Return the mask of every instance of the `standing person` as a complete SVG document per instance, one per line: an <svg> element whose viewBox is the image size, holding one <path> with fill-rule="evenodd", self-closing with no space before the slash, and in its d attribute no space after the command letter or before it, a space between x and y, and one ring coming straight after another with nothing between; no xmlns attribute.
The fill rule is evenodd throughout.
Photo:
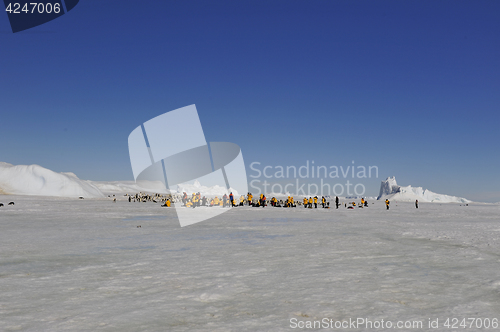
<svg viewBox="0 0 500 332"><path fill-rule="evenodd" d="M387 210L389 210L389 206L390 202L387 198L385 201L385 202Z"/></svg>
<svg viewBox="0 0 500 332"><path fill-rule="evenodd" d="M308 201L307 197L304 197L303 202L304 208L307 208L308 206Z"/></svg>
<svg viewBox="0 0 500 332"><path fill-rule="evenodd" d="M324 196L322 196L322 207L325 208L326 200Z"/></svg>
<svg viewBox="0 0 500 332"><path fill-rule="evenodd" d="M318 198L316 195L314 198L314 207L317 208Z"/></svg>
<svg viewBox="0 0 500 332"><path fill-rule="evenodd" d="M416 200L415 203L416 208L418 209L418 200Z"/></svg>
<svg viewBox="0 0 500 332"><path fill-rule="evenodd" d="M339 202L339 198L337 195L335 200L336 206L337 210L338 209L340 204Z"/></svg>
<svg viewBox="0 0 500 332"><path fill-rule="evenodd" d="M229 197L231 207L235 206L234 205L234 197L231 191Z"/></svg>
<svg viewBox="0 0 500 332"><path fill-rule="evenodd" d="M311 196L308 201L308 208L312 208L313 200Z"/></svg>

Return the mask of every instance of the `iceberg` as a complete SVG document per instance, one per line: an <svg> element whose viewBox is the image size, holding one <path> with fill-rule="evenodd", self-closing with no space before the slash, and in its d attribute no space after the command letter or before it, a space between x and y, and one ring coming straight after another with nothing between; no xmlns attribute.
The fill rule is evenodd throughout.
<svg viewBox="0 0 500 332"><path fill-rule="evenodd" d="M388 199L403 202L411 202L417 200L421 202L455 203L468 203L472 201L461 197L439 194L438 194L421 187L403 186L398 186L395 176L389 177L384 181L382 181L379 194L376 200L383 200Z"/></svg>

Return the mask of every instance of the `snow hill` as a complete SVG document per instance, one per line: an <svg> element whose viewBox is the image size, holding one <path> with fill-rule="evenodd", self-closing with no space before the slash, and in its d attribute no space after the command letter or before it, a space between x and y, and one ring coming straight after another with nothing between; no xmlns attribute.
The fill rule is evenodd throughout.
<svg viewBox="0 0 500 332"><path fill-rule="evenodd" d="M0 162L0 194L48 196L73 197L95 198L104 197L108 194L118 193L123 194L127 193L132 194L140 192L157 193L165 194L170 192L161 181L97 181L81 180L73 173L57 173L38 165L19 165L15 166L4 162ZM231 188L229 192L225 187L215 186L210 187L202 186L197 180L192 184L183 184L178 186L177 192L181 193L185 192L189 193L200 192L204 195L209 196L222 196L232 191L235 196L239 196L237 192Z"/></svg>
<svg viewBox="0 0 500 332"><path fill-rule="evenodd" d="M52 196L77 197L104 197L103 193L94 185L89 181L80 180L74 173L57 173L38 165L19 165L15 166L4 162L0 162L0 194L7 194L31 195Z"/></svg>
<svg viewBox="0 0 500 332"><path fill-rule="evenodd" d="M383 181L382 181L379 195L377 199L382 200L388 199L403 202L412 202L416 200L420 202L459 203L468 203L472 201L460 197L438 194L421 187L403 186L399 186L396 181L395 177L390 177Z"/></svg>

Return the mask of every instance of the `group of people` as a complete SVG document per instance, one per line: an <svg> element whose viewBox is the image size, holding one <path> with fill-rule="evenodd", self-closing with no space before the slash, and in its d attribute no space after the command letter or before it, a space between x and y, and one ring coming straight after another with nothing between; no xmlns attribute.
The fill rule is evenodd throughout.
<svg viewBox="0 0 500 332"><path fill-rule="evenodd" d="M209 207L236 207L240 206L263 207L269 206L274 207L281 207L288 208L300 206L304 206L304 208L317 208L320 204L322 208L329 209L331 203L327 201L327 197L322 196L321 199L317 196L304 197L302 200L295 200L293 196L289 196L285 199L279 199L275 197L268 199L265 194L260 194L260 196L255 198L252 193L248 192L246 196L241 195L238 199L235 197L231 191L229 195L225 194L220 198L216 196L213 198L209 199L205 196L202 197L200 193L193 193L190 197L185 191L180 198L182 206L195 208L196 207L204 206ZM341 204L338 195L335 199L335 203L337 210ZM363 197L361 201L361 206L368 206L366 201ZM171 202L168 199L163 206L170 206Z"/></svg>
<svg viewBox="0 0 500 332"><path fill-rule="evenodd" d="M232 192L229 195L225 194L220 198L217 195L213 198L209 199L205 196L201 197L201 192L193 193L190 198L185 191L182 196L182 206L195 208L196 207L204 206L211 207L217 206L222 207L235 207L239 205L243 206L243 202L244 196L240 196L240 203L238 204Z"/></svg>
<svg viewBox="0 0 500 332"><path fill-rule="evenodd" d="M286 208L295 207L303 205L305 209L306 208L313 208L314 203L314 208L318 208L318 202L319 198L317 196L308 198L304 196L303 201L298 200L294 200L293 196L289 196L285 199L280 199L279 201L276 197L272 197L269 201L264 194L260 194L259 199L253 199L253 195L248 192L246 201L249 206L258 207L264 207L269 205L273 207L282 207ZM329 208L329 203L323 195L322 197L321 202L322 208Z"/></svg>
<svg viewBox="0 0 500 332"><path fill-rule="evenodd" d="M146 202L163 203L161 207L171 207L173 203L182 202L183 207L195 208L203 206L208 207L235 207L240 206L263 207L267 206L288 208L302 206L305 208L318 208L318 205L326 209L330 209L330 202L326 201L328 197L322 196L321 199L317 196L304 197L302 200L295 200L293 196L289 196L285 199L278 199L275 197L268 199L263 193L256 199L249 191L246 196L242 195L237 199L231 191L229 195L225 194L221 197L216 196L212 198L207 198L206 196L202 196L200 192L194 193L189 196L185 191L181 194L169 194L165 195L157 194L148 194L140 192L134 195L130 195L126 194L129 202ZM356 202L342 203L337 195L334 200L337 209L343 204L348 210L357 207L368 207L368 201L363 197L358 205ZM390 202L387 198L385 201L386 209L390 210ZM414 207L419 208L419 203L416 199Z"/></svg>
<svg viewBox="0 0 500 332"><path fill-rule="evenodd" d="M350 202L351 203L345 203L345 207L349 209L354 209L357 205L359 208L368 207L368 201L364 199L366 198L361 198L361 200L360 204L358 204L354 201ZM349 204L349 207L348 205Z"/></svg>

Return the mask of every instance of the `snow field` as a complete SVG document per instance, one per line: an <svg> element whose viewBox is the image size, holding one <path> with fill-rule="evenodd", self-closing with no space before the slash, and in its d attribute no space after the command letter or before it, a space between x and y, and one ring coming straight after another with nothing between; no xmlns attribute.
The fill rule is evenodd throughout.
<svg viewBox="0 0 500 332"><path fill-rule="evenodd" d="M121 199L115 204L109 199L79 199L24 196L0 196L0 202L16 201L16 205L0 207L0 330L53 331L71 330L170 331L290 331L290 318L308 320L327 318L337 320L361 317L376 320L422 320L451 317L498 317L500 310L499 244L500 228L498 221L500 205L421 204L418 210L410 203L391 203L391 210L386 211L383 202L370 203L369 208L349 210L344 209L264 208L238 207L218 217L180 229L173 210L151 203L129 203Z"/></svg>

